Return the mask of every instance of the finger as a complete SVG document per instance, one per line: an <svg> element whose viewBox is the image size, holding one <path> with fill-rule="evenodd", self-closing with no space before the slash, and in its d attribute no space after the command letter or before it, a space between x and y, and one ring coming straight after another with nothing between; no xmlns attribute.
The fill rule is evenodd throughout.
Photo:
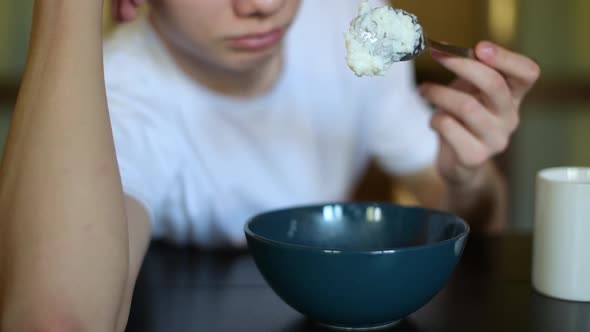
<svg viewBox="0 0 590 332"><path fill-rule="evenodd" d="M525 56L508 50L488 41L483 41L476 46L475 51L478 59L501 72L507 79L509 85L515 98L521 98L526 94L538 79L541 71L539 65L531 59Z"/></svg>
<svg viewBox="0 0 590 332"><path fill-rule="evenodd" d="M132 20L136 17L136 13L137 9L134 0L119 0L119 20L123 22L131 21Z"/></svg>
<svg viewBox="0 0 590 332"><path fill-rule="evenodd" d="M449 86L458 90L472 95L476 95L479 94L479 90L472 84L462 79L455 79Z"/></svg>
<svg viewBox="0 0 590 332"><path fill-rule="evenodd" d="M435 84L423 84L420 88L420 93L430 102L440 109L444 110L447 114L451 115L466 127L467 130L480 140L492 151L497 152L504 150L508 142L508 131L499 119L485 108L476 98L468 94L446 86Z"/></svg>
<svg viewBox="0 0 590 332"><path fill-rule="evenodd" d="M510 89L506 80L499 72L483 63L476 60L445 55L438 52L431 52L433 58L438 62L461 78L474 85L480 91L485 103L492 109L499 112L507 112L514 110L513 99Z"/></svg>
<svg viewBox="0 0 590 332"><path fill-rule="evenodd" d="M456 120L452 116L448 115L443 112L439 112L432 117L431 124L432 128L437 131L440 136L452 149L461 165L470 168L480 166L488 159L490 155L484 144L480 141Z"/></svg>
<svg viewBox="0 0 590 332"><path fill-rule="evenodd" d="M121 20L120 15L120 0L112 0L111 5L111 13L112 17L117 21L119 21Z"/></svg>

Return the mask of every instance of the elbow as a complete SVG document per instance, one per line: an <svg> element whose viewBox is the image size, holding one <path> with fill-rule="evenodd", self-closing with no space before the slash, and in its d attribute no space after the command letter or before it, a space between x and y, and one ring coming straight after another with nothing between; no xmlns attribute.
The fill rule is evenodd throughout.
<svg viewBox="0 0 590 332"><path fill-rule="evenodd" d="M27 331L32 332L84 332L88 330L81 328L82 327L71 322L63 321L48 321L50 322L43 323L33 327Z"/></svg>
<svg viewBox="0 0 590 332"><path fill-rule="evenodd" d="M86 332L91 330L86 328L75 319L71 319L63 316L51 315L43 315L48 318L40 319L36 319L24 318L18 319L15 317L4 317L4 318L0 327L0 331L5 332Z"/></svg>

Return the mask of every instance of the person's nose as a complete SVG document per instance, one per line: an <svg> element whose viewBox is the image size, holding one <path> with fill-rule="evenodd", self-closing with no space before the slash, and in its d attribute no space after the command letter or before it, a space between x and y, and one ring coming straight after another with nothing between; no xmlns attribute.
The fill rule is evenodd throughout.
<svg viewBox="0 0 590 332"><path fill-rule="evenodd" d="M253 16L269 16L277 12L284 4L285 0L234 0L234 9L237 15L242 17ZM320 0L313 0L316 1L322 1Z"/></svg>

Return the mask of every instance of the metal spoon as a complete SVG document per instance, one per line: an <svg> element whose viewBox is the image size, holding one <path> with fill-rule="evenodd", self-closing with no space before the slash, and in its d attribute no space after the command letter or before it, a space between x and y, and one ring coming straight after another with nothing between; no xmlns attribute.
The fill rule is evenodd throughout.
<svg viewBox="0 0 590 332"><path fill-rule="evenodd" d="M404 61L413 60L424 52L427 48L451 55L461 57L471 58L475 58L474 50L470 48L454 45L444 43L425 37L423 33L421 39L426 42L420 42L416 47L412 53L409 53L401 57L400 61Z"/></svg>
<svg viewBox="0 0 590 332"><path fill-rule="evenodd" d="M388 47L387 38L377 36L377 35L368 31L361 30L357 33L358 39L364 43L368 43L374 45L374 55L378 55L390 60L390 63L401 61L406 61L414 59L422 54L427 48L451 55L460 57L475 58L473 49L460 46L447 44L431 39L426 36L422 27L415 15L401 9L389 7L397 13L400 13L411 18L414 25L418 27L418 31L420 35L415 47L413 51L409 53L399 53ZM357 21L367 14L356 17L351 23L351 26L356 29ZM374 8L372 11L378 9Z"/></svg>

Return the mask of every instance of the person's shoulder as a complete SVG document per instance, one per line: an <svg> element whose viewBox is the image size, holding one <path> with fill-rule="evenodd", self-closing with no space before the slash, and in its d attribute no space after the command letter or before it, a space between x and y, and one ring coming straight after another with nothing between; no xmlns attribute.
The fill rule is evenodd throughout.
<svg viewBox="0 0 590 332"><path fill-rule="evenodd" d="M141 82L141 86L148 87L152 83L156 82L161 70L166 66L165 49L161 43L157 38L147 22L146 18L142 17L130 23L118 25L105 39L103 50L105 79L107 84L124 84Z"/></svg>
<svg viewBox="0 0 590 332"><path fill-rule="evenodd" d="M172 101L168 97L174 95L172 84L162 84L162 77L173 77L170 73L170 60L163 44L151 27L145 17L141 17L133 22L117 26L107 37L104 42L104 74L108 104L112 117L122 117L135 114L147 114L151 117L162 117L162 109L167 109Z"/></svg>

